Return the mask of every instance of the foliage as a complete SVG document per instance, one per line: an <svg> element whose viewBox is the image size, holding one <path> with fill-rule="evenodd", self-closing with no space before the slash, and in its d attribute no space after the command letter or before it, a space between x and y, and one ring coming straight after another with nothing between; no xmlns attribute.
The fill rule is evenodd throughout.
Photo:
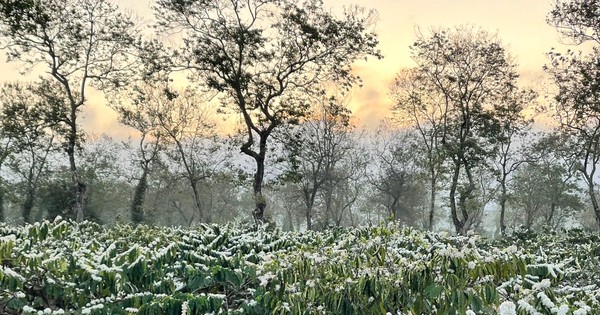
<svg viewBox="0 0 600 315"><path fill-rule="evenodd" d="M600 203L596 194L597 179L596 170L600 161L599 147L600 143L600 125L598 117L600 116L600 74L600 21L600 6L597 1L585 0L574 0L570 1L556 1L553 9L548 16L548 23L556 27L564 36L578 44L588 41L596 45L588 53L569 51L563 54L553 50L549 54L551 65L544 68L552 76L558 89L555 97L555 114L560 126L560 131L565 135L572 137L572 160L579 162L577 168L585 181L588 194L596 219L596 224L600 229Z"/></svg>
<svg viewBox="0 0 600 315"><path fill-rule="evenodd" d="M478 314L498 314L499 306L516 302L519 314L555 314L554 308L568 309L564 314L598 314L599 274L597 258L599 235L578 231L550 235L519 232L506 241L492 242L476 237L453 237L390 227L335 229L325 232L286 233L235 226L202 225L188 229L121 225L110 228L87 222L77 224L57 218L53 223L47 221L21 227L0 225L0 268L1 306L4 313L23 313L128 314L307 314L463 314L469 310Z"/></svg>
<svg viewBox="0 0 600 315"><path fill-rule="evenodd" d="M378 43L376 35L367 29L374 14L365 14L356 8L345 11L343 17L336 17L324 7L323 2L318 0L294 1L240 0L226 1L220 0L198 1L158 0L154 10L161 29L166 32L180 31L182 36L182 47L175 52L175 69L185 69L190 71L189 78L218 93L222 97L223 111L240 113L244 126L245 140L239 149L256 163L253 187L256 207L253 213L257 222L262 222L267 200L262 194L266 157L272 132L279 126L296 123L308 114L308 101L305 96L323 93L322 82L336 81L346 89L358 82L358 77L352 73L352 62L370 55L380 57L376 47Z"/></svg>
<svg viewBox="0 0 600 315"><path fill-rule="evenodd" d="M453 223L457 233L465 234L471 227L473 211L477 211L477 196L476 173L486 165L487 159L494 151L490 140L496 137L502 130L496 123L496 104L506 103L506 95L514 93L517 76L514 63L499 40L494 36L482 30L468 27L459 27L455 29L442 29L433 31L429 37L420 36L411 48L416 67L398 78L397 83L397 109L403 112L408 112L412 123L416 124L427 152L428 165L432 182L431 190L435 191L435 182L441 157L449 169L448 198ZM407 82L414 78L417 84Z"/></svg>

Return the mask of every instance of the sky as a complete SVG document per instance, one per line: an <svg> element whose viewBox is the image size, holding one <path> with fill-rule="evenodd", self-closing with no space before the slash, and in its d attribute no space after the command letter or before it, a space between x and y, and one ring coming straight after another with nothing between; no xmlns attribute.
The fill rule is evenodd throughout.
<svg viewBox="0 0 600 315"><path fill-rule="evenodd" d="M392 103L388 96L388 90L396 74L400 69L414 66L410 56L409 47L415 40L419 32L425 35L433 28L472 25L479 27L491 33L496 33L517 63L522 83L526 85L533 84L544 76L542 68L547 61L546 54L553 47L564 47L556 30L552 27L546 24L546 16L552 6L552 0L324 0L325 6L336 12L344 6L355 4L367 8L371 8L379 11L379 21L374 29L379 36L380 48L384 57L381 61L373 57L368 61L355 64L354 70L363 78L363 86L355 91L350 106L356 117L359 125L368 126L376 125L384 118L389 116ZM135 135L135 132L119 125L116 114L104 104L101 94L97 92L92 92L82 122L84 128L87 132L104 133L121 138ZM150 1L144 0L114 0L121 8L133 11L142 16L151 16ZM7 64L4 58L0 58L0 82L19 80L27 80L18 74L18 63Z"/></svg>

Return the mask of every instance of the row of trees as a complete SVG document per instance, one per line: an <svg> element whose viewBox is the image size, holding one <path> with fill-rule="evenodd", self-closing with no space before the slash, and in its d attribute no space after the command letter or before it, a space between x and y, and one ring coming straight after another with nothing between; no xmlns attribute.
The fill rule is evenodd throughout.
<svg viewBox="0 0 600 315"><path fill-rule="evenodd" d="M538 92L518 87L516 65L497 37L473 27L437 30L419 37L411 48L415 67L401 70L390 92L397 104L388 127L395 124L401 131L357 131L346 106L349 92L360 80L350 69L355 60L369 56L379 57L376 35L368 31L377 15L355 7L347 8L339 19L316 0L188 1L158 0L155 5L157 35L170 37L178 45L164 46L164 39L141 36L137 22L108 1L72 0L34 1L0 0L0 35L9 59L48 72L33 83L5 83L0 94L2 133L0 206L20 207L22 219L28 222L45 215L67 214L78 220L96 218L104 221L115 213L130 214L131 221L188 224L236 219L252 199L254 222L265 222L265 210L269 200L272 217L290 228L318 228L376 222L388 218L429 229L452 226L458 234L497 222L501 235L510 227L560 226L568 218L575 220L589 204L600 228L600 210L596 199L595 172L599 154L598 86L600 61L597 47L589 53L549 53L551 63L547 68L559 89L549 108L561 125L554 133L532 134L533 118L524 114L537 103ZM123 124L136 130L139 136L126 144L86 142L78 121L91 88L102 90ZM576 42L600 41L594 0L558 1L547 20ZM216 132L220 116L238 118L237 132L228 138ZM235 145L247 158L233 154ZM581 180L585 182L587 198L583 198Z"/></svg>

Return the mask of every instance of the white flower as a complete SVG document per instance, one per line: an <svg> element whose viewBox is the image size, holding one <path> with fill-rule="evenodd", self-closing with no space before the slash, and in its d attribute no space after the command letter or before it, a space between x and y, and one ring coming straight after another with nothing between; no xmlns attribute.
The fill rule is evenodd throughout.
<svg viewBox="0 0 600 315"><path fill-rule="evenodd" d="M518 249L517 246L513 245L512 245L508 247L503 250L503 252L508 253L506 254L516 253Z"/></svg>
<svg viewBox="0 0 600 315"><path fill-rule="evenodd" d="M188 301L184 301L182 305L181 311L181 315L187 315L188 307Z"/></svg>
<svg viewBox="0 0 600 315"><path fill-rule="evenodd" d="M533 284L532 289L536 291L541 291L551 286L551 283L549 279L543 279L541 282Z"/></svg>
<svg viewBox="0 0 600 315"><path fill-rule="evenodd" d="M555 308L555 306L554 304L548 296L543 292L539 292L537 296L539 299L542 305L549 309Z"/></svg>
<svg viewBox="0 0 600 315"><path fill-rule="evenodd" d="M476 263L473 261L469 261L468 266L469 269L474 269L476 267Z"/></svg>
<svg viewBox="0 0 600 315"><path fill-rule="evenodd" d="M567 315L569 311L569 310L568 306L564 305L559 306L561 307L556 308L556 307L551 309L552 313L556 314L557 315Z"/></svg>
<svg viewBox="0 0 600 315"><path fill-rule="evenodd" d="M516 306L513 302L509 301L505 301L499 306L498 310L498 314L501 315L516 315Z"/></svg>
<svg viewBox="0 0 600 315"><path fill-rule="evenodd" d="M471 310L467 310L465 314L466 315L476 315L476 313Z"/></svg>

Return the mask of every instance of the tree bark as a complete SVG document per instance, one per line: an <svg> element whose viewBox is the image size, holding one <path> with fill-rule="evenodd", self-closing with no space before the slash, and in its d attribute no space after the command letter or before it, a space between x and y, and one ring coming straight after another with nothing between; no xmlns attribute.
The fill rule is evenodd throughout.
<svg viewBox="0 0 600 315"><path fill-rule="evenodd" d="M462 229L465 223L460 221L458 217L456 201L456 192L458 184L458 181L460 173L460 163L455 162L453 175L450 189L449 194L451 213L452 219L455 229L456 233L461 234Z"/></svg>
<svg viewBox="0 0 600 315"><path fill-rule="evenodd" d="M193 196L196 208L198 215L198 221L206 223L210 223L210 219L208 218L208 214L204 213L202 205L202 202L199 189L198 186L198 180L195 178L190 178L190 182L193 193Z"/></svg>
<svg viewBox="0 0 600 315"><path fill-rule="evenodd" d="M501 190L500 211L500 224L501 234L503 238L506 234L505 216L507 197L506 176L503 176L503 179L501 183Z"/></svg>
<svg viewBox="0 0 600 315"><path fill-rule="evenodd" d="M77 222L82 222L84 219L84 214L85 206L84 208L85 195L87 188L86 184L82 182L76 165L75 152L77 137L77 126L76 122L77 114L77 106L71 104L70 125L70 132L68 138L67 151L69 162L75 199L74 202L74 214Z"/></svg>
<svg viewBox="0 0 600 315"><path fill-rule="evenodd" d="M266 146L263 147L263 137L261 137L261 144L259 154L255 158L256 166L256 170L254 175L254 179L253 188L254 192L255 208L253 212L253 216L256 224L259 225L265 223L264 213L266 206L266 199L262 193L262 189L264 177L265 161ZM264 141L266 144L266 136Z"/></svg>
<svg viewBox="0 0 600 315"><path fill-rule="evenodd" d="M593 181L591 177L588 181L588 191L592 205L595 215L596 223L598 228L600 229L600 209L597 198L596 199L595 186Z"/></svg>
<svg viewBox="0 0 600 315"><path fill-rule="evenodd" d="M131 209L131 218L133 223L138 224L144 222L144 204L145 196L148 186L147 178L148 170L147 166L144 166L142 175L137 184L134 193Z"/></svg>
<svg viewBox="0 0 600 315"><path fill-rule="evenodd" d="M435 176L432 170L432 175L430 183L430 187L431 191L430 198L428 221L428 229L429 231L433 231L434 219L435 203L436 193L436 180Z"/></svg>
<svg viewBox="0 0 600 315"><path fill-rule="evenodd" d="M4 199L4 188L2 183L0 181L0 222L5 222Z"/></svg>
<svg viewBox="0 0 600 315"><path fill-rule="evenodd" d="M32 187L28 187L26 197L24 203L23 201L22 210L22 216L24 220L25 223L32 223L31 214L34 205L35 197L35 191Z"/></svg>

